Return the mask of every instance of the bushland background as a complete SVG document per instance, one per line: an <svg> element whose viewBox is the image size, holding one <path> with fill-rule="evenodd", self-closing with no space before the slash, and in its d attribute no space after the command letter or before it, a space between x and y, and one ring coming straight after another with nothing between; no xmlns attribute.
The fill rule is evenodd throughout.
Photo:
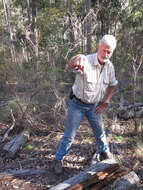
<svg viewBox="0 0 143 190"><path fill-rule="evenodd" d="M143 138L142 120L143 100L143 31L143 5L142 0L103 0L99 1L91 0L60 0L44 0L42 1L30 0L21 1L17 0L2 0L0 3L0 106L0 119L1 123L0 134L1 138L12 123L11 111L17 122L13 130L7 139L10 140L11 136L26 128L30 130L31 136L27 144L22 148L14 159L6 158L4 152L0 157L0 171L2 172L14 169L27 168L48 168L50 174L44 177L34 176L36 177L23 178L11 181L7 181L1 184L10 189L22 188L35 189L46 189L71 176L90 165L91 158L96 149L96 144L92 132L85 119L80 127L72 148L65 160L65 171L63 176L57 177L53 171L54 156L60 139L64 131L67 112L67 105L69 93L74 79L73 73L67 72L65 66L70 58L78 53L87 54L96 52L99 39L105 34L112 34L116 36L117 40L117 47L112 58L115 68L117 78L119 82L113 97L111 103L104 114L104 119L110 141L117 144L115 152L115 156L120 163L136 171L142 182L143 170L142 164L143 160L142 152L143 146L142 142ZM141 111L139 115L137 111ZM127 106L130 106L130 111Z"/></svg>

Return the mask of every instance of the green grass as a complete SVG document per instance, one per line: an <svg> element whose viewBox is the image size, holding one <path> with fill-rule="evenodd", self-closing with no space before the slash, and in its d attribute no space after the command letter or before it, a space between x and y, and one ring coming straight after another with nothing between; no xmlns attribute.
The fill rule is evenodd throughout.
<svg viewBox="0 0 143 190"><path fill-rule="evenodd" d="M27 151L34 150L36 147L36 145L32 144L28 144L25 146L25 150L29 150Z"/></svg>
<svg viewBox="0 0 143 190"><path fill-rule="evenodd" d="M115 141L120 143L125 142L128 140L124 139L126 138L120 135L120 136L113 135L113 137Z"/></svg>
<svg viewBox="0 0 143 190"><path fill-rule="evenodd" d="M131 137L128 137L127 141L131 143L136 144L137 142L137 140Z"/></svg>

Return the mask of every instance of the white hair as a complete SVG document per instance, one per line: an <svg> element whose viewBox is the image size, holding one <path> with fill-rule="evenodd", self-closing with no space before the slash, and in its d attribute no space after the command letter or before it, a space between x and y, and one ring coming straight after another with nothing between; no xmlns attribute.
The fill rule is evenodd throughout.
<svg viewBox="0 0 143 190"><path fill-rule="evenodd" d="M112 35L107 34L102 37L102 38L99 42L99 44L103 43L103 42L112 47L113 51L116 47L116 42L117 44L116 38Z"/></svg>

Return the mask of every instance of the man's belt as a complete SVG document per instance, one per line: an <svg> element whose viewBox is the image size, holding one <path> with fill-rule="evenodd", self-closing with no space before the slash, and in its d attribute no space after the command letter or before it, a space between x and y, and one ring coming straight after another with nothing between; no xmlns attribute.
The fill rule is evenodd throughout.
<svg viewBox="0 0 143 190"><path fill-rule="evenodd" d="M90 103L86 103L84 102L80 99L76 97L73 93L72 91L70 94L70 99L73 99L74 98L80 102L86 105L93 105Z"/></svg>

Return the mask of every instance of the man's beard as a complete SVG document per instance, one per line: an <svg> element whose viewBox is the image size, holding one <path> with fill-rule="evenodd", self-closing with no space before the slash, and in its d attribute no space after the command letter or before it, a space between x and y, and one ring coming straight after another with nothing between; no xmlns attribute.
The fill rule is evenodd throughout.
<svg viewBox="0 0 143 190"><path fill-rule="evenodd" d="M104 63L108 61L110 59L107 58L105 59L103 59L103 61Z"/></svg>

